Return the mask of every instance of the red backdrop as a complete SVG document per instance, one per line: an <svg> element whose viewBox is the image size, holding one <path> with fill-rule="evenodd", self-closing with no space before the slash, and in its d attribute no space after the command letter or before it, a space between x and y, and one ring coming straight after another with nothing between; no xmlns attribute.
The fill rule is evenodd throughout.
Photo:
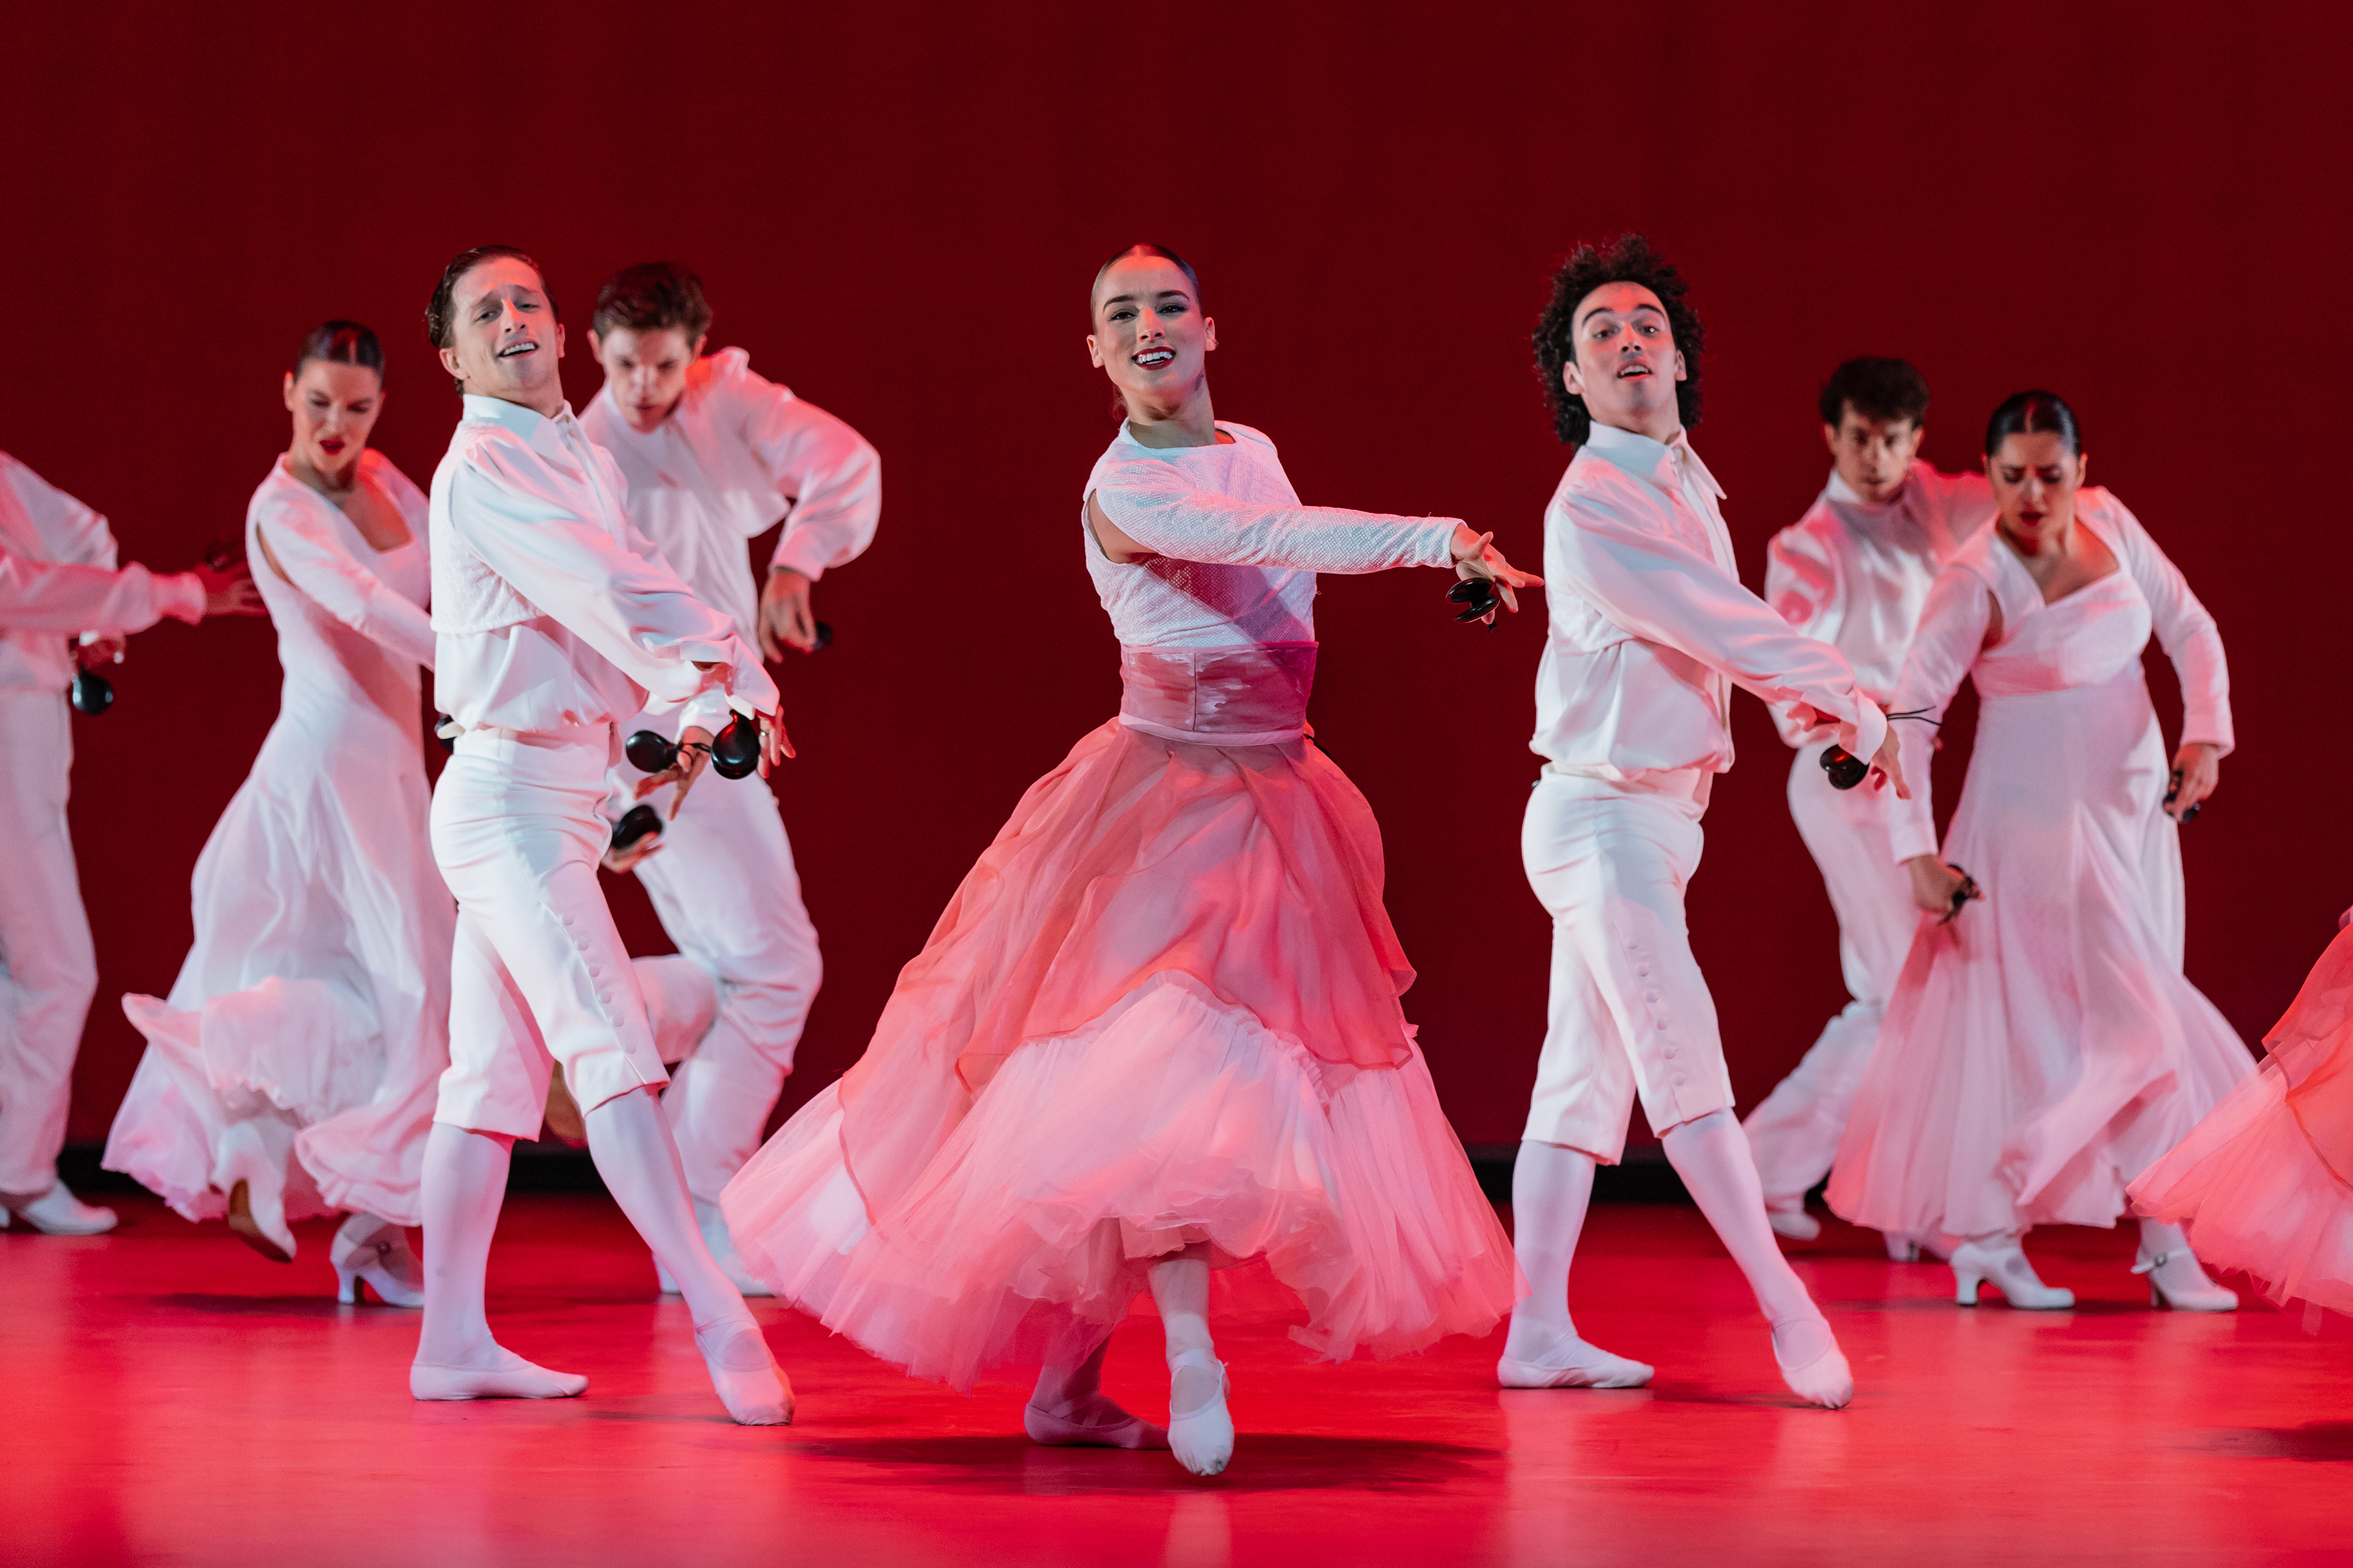
<svg viewBox="0 0 2353 1568"><path fill-rule="evenodd" d="M1721 478L1749 580L1826 471L1811 405L1831 363L1860 352L1909 355L1936 387L1927 455L1956 467L1998 398L2031 384L2063 389L2084 415L2095 476L2127 497L2219 616L2235 671L2240 743L2218 801L2187 835L2190 973L2252 1040L2275 1017L2352 892L2341 811L2348 756L2335 676L2345 651L2343 25L2324 8L1989 5L1317 7L748 7L720 18L597 0L549 10L417 7L359 30L316 8L32 7L12 19L0 103L1 296L14 301L0 444L111 514L128 557L174 567L237 531L247 496L287 436L277 381L302 329L338 314L376 324L392 357L380 447L422 483L457 409L417 324L442 260L486 239L532 247L578 331L603 275L650 257L691 260L713 292L715 335L875 439L888 477L880 542L819 590L840 643L784 672L801 759L778 782L829 965L788 1106L853 1060L894 974L1022 788L1114 706L1114 647L1081 567L1078 486L1111 426L1081 343L1091 269L1118 244L1151 237L1197 260L1224 345L1214 363L1219 412L1269 429L1310 500L1471 517L1530 562L1558 468L1525 346L1552 259L1576 238L1643 228L1683 265L1711 329L1702 449ZM1408 1000L1457 1126L1473 1142L1514 1139L1542 1030L1547 927L1517 868L1538 617L1486 635L1449 625L1434 573L1328 583L1316 726L1387 825L1391 910L1423 977ZM274 645L262 622L159 628L136 641L112 714L77 723L74 825L103 973L77 1078L73 1135L101 1137L139 1049L113 998L168 987L188 939L187 872L275 712ZM1827 903L1781 804L1786 753L1743 696L1740 768L1720 784L1689 910L1746 1105L1787 1069L1841 998ZM634 939L659 940L633 888L617 900ZM577 340L566 376L575 403L597 384Z"/></svg>

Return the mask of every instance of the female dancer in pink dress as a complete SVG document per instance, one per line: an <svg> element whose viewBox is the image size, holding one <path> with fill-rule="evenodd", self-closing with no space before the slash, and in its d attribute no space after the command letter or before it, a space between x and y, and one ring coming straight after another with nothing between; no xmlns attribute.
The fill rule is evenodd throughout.
<svg viewBox="0 0 2353 1568"><path fill-rule="evenodd" d="M1950 1258L1962 1305L1989 1281L2016 1307L2068 1308L2074 1298L2035 1277L2019 1239L2040 1222L2110 1226L2126 1209L2126 1187L2252 1070L2247 1050L2225 1020L2182 973L2182 882L2176 823L2211 794L2232 738L2224 654L2211 618L2152 538L2113 495L2081 489L2085 466L2073 414L2054 394L2014 395L1991 418L1985 450L2000 516L1950 559L1935 581L1896 689L1894 711L1940 719L1963 678L1974 680L1981 703L1973 756L1941 858L1929 811L1929 726L1901 723L1912 798L1892 808L1893 840L1925 915L1890 1005L1827 1191L1831 1208L1852 1222L1891 1233L1956 1237ZM2237 1299L2208 1279L2177 1227L2143 1219L2139 1263L2159 1298L2179 1309L2229 1310ZM2182 742L2169 770L2140 663L2153 627L2179 672L2186 710Z"/></svg>
<svg viewBox="0 0 2353 1568"><path fill-rule="evenodd" d="M2150 1167L2129 1190L2140 1214L2181 1227L2209 1264L2253 1275L2275 1303L2302 1299L2308 1306L2307 1323L2319 1308L2353 1315L2353 909L2339 918L2339 934L2316 963L2285 1016L2264 1039L2269 1055L2255 1076L2240 1084L2181 1143Z"/></svg>
<svg viewBox="0 0 2353 1568"><path fill-rule="evenodd" d="M1090 477L1082 510L1087 564L1122 645L1123 709L1029 791L901 977L864 1058L791 1120L730 1184L722 1206L748 1266L782 1296L909 1373L967 1388L983 1367L1019 1358L1044 1362L1024 1425L1039 1443L1169 1447L1197 1474L1223 1468L1234 1437L1206 1319L1210 1268L1259 1258L1306 1310L1296 1339L1331 1359L1414 1351L1450 1332L1485 1333L1520 1293L1512 1252L1442 1113L1398 998L1413 977L1381 902L1382 846L1366 802L1303 732L1314 667L1313 574L1424 564L1516 586L1533 583L1460 522L1301 506L1265 437L1212 418L1204 357L1217 343L1191 269L1167 251L1140 245L1105 264L1092 290L1090 353L1123 397L1127 419ZM1165 1434L1102 1397L1097 1378L1110 1331L1148 1288L1166 1329L1173 1417Z"/></svg>
<svg viewBox="0 0 2353 1568"><path fill-rule="evenodd" d="M105 1163L135 1176L192 1221L220 1217L264 1256L290 1262L297 1247L288 1220L348 1209L330 1254L343 1301L364 1279L387 1304L421 1305L422 1279L401 1227L418 1224L422 1150L448 1049L448 973L456 910L427 844L427 790L419 740L419 666L431 666L426 496L367 442L383 402L381 346L365 326L333 321L309 334L284 387L294 438L254 494L246 521L248 560L276 628L284 679L280 715L197 862L193 887L195 941L168 999L128 994L123 1008L150 1043L111 1133Z"/></svg>

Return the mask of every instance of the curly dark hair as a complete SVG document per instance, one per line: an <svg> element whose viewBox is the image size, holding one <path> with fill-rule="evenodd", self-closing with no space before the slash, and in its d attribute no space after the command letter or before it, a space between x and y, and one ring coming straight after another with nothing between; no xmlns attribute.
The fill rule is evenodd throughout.
<svg viewBox="0 0 2353 1568"><path fill-rule="evenodd" d="M1909 363L1898 358L1864 357L1847 360L1839 365L1820 392L1818 407L1822 423L1834 428L1841 425L1847 405L1866 419L1888 422L1907 421L1916 428L1923 421L1930 404L1930 392L1924 376Z"/></svg>
<svg viewBox="0 0 2353 1568"><path fill-rule="evenodd" d="M1532 336L1536 366L1558 439L1565 445L1580 446L1588 437L1592 420L1582 397L1567 392L1562 372L1575 361L1575 310L1592 290L1611 282L1631 282L1651 289L1665 309L1674 346L1683 357L1687 378L1676 384L1679 417L1687 430L1701 421L1701 365L1704 337L1703 322L1687 300L1687 288L1677 269L1660 257L1645 236L1630 232L1620 235L1601 248L1582 242L1566 258L1554 276L1552 296Z"/></svg>
<svg viewBox="0 0 2353 1568"><path fill-rule="evenodd" d="M672 261L633 265L614 275L601 288L592 320L592 330L601 337L619 326L638 333L676 328L691 344L706 334L713 318L700 279L691 268Z"/></svg>

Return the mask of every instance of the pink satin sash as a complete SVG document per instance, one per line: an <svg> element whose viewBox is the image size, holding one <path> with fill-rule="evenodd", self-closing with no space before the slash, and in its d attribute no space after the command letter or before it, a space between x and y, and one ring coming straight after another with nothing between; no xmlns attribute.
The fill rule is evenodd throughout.
<svg viewBox="0 0 2353 1568"><path fill-rule="evenodd" d="M1227 747L1285 743L1303 735L1316 658L1314 643L1282 643L1229 647L1151 648L1122 645L1121 660L1124 690L1120 721L1129 728L1175 741Z"/></svg>

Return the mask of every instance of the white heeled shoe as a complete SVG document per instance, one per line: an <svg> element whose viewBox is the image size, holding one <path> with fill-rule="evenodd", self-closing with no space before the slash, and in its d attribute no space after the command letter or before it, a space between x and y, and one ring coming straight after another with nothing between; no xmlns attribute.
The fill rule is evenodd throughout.
<svg viewBox="0 0 2353 1568"><path fill-rule="evenodd" d="M338 1301L356 1305L361 1300L358 1285L363 1279L386 1306L421 1309L425 1300L420 1264L408 1247L404 1227L374 1216L354 1215L353 1218L370 1222L364 1228L355 1228L350 1219L338 1230L331 1247L330 1260L338 1282Z"/></svg>
<svg viewBox="0 0 2353 1568"><path fill-rule="evenodd" d="M1809 1241L1818 1238L1821 1230L1820 1223L1807 1212L1801 1198L1786 1206L1776 1206L1769 1199L1767 1207L1767 1218L1771 1228L1778 1237L1799 1241Z"/></svg>
<svg viewBox="0 0 2353 1568"><path fill-rule="evenodd" d="M1173 1385L1176 1373L1187 1368L1216 1371L1219 1389L1209 1401L1193 1410L1180 1413L1172 1409L1166 1430L1169 1449L1189 1472L1202 1476L1216 1476L1228 1467L1234 1447L1235 1431L1228 1405L1229 1382L1225 1366L1209 1350L1186 1350L1167 1358Z"/></svg>
<svg viewBox="0 0 2353 1568"><path fill-rule="evenodd" d="M284 1169L270 1158L258 1129L249 1121L232 1122L222 1141L213 1179L215 1186L227 1194L227 1223L233 1233L248 1247L275 1262L291 1263L298 1247L283 1213Z"/></svg>
<svg viewBox="0 0 2353 1568"><path fill-rule="evenodd" d="M41 1233L53 1236L78 1237L102 1234L115 1227L119 1217L111 1209L82 1203L59 1180L39 1196L27 1202L13 1203L0 1208L0 1227L5 1227L11 1215L22 1217Z"/></svg>
<svg viewBox="0 0 2353 1568"><path fill-rule="evenodd" d="M2152 1306L2195 1312L2227 1312L2238 1310L2238 1294L2213 1282L2186 1247L2160 1252L2153 1257L2139 1253L2131 1272L2147 1277Z"/></svg>
<svg viewBox="0 0 2353 1568"><path fill-rule="evenodd" d="M2071 1309L2076 1302L2072 1290L2046 1286L2035 1274L2017 1238L2011 1236L1989 1246L1964 1240L1955 1247L1948 1259L1957 1281L1957 1304L1978 1306L1980 1284L1991 1283L2011 1307L2023 1310L2050 1310Z"/></svg>

